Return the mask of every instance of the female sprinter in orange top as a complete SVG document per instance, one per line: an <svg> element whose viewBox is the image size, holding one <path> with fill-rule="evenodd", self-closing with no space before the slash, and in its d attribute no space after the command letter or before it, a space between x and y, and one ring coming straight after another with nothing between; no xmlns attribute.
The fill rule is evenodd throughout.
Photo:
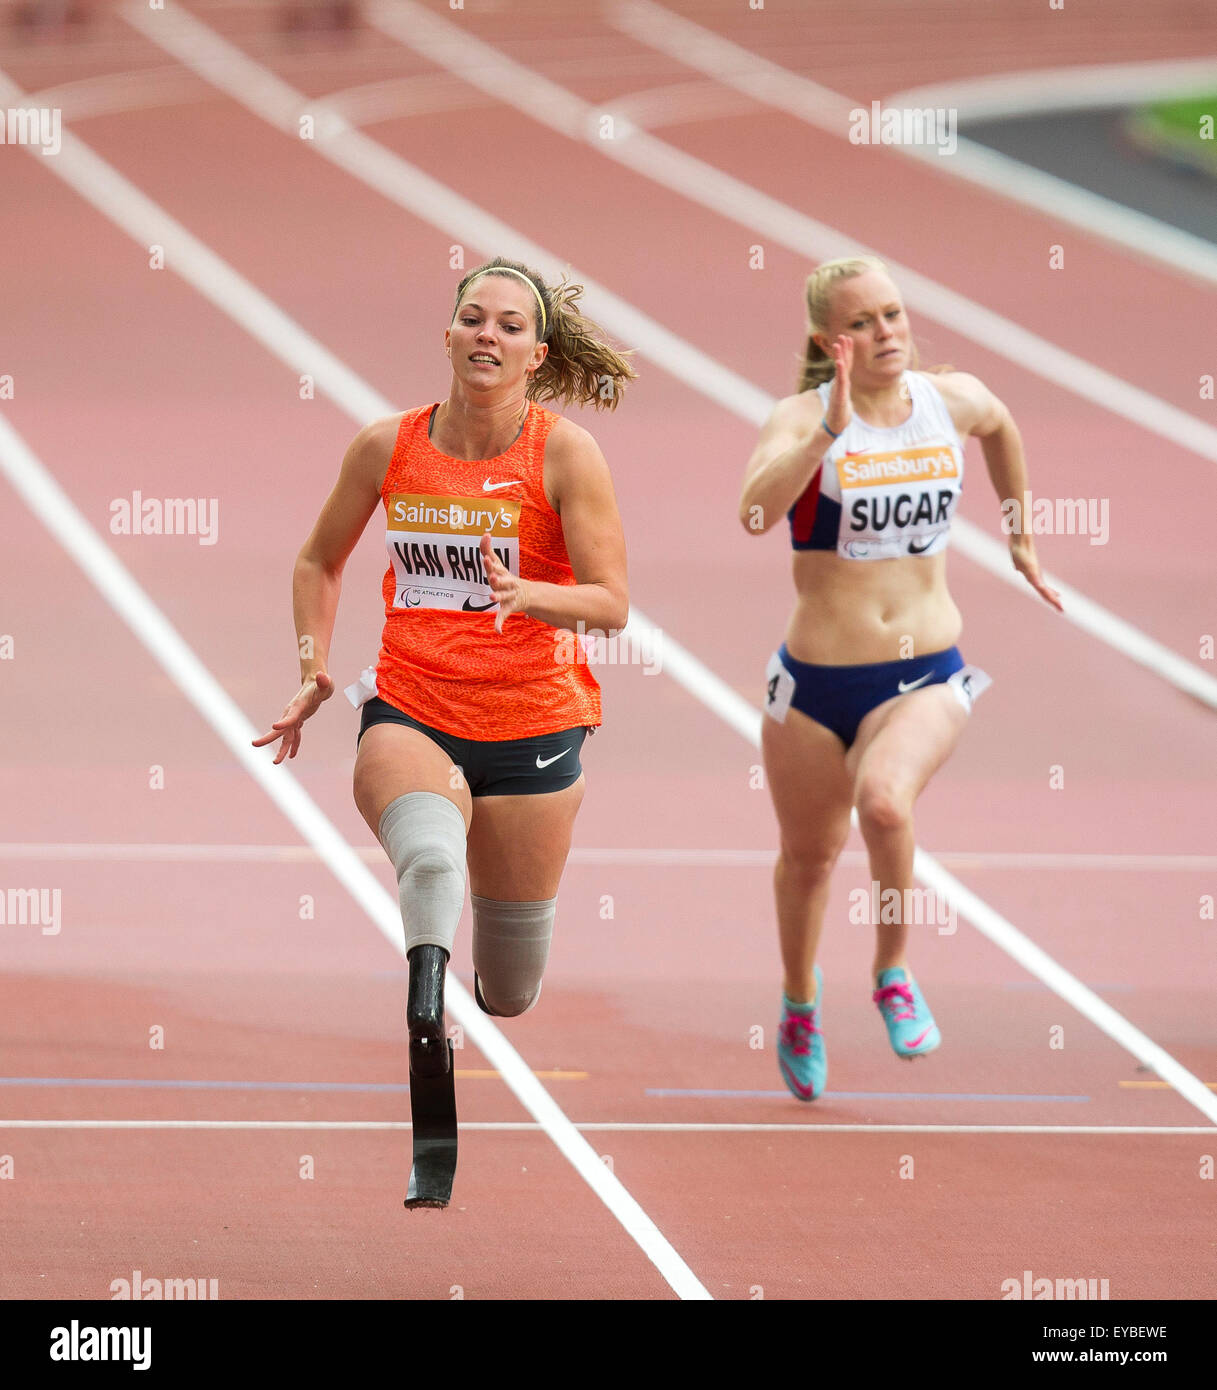
<svg viewBox="0 0 1217 1390"><path fill-rule="evenodd" d="M963 476L963 436L977 435L998 498L1021 498L1028 485L1020 436L1006 407L976 378L961 372L919 373L906 312L881 260L861 257L822 264L806 281L810 336L798 393L777 404L747 466L739 516L750 533L763 532L789 516L797 602L768 672L762 749L782 839L774 880L785 981L778 1050L782 1078L800 1100L811 1101L823 1091L827 1072L822 1029L822 977L816 958L831 872L849 833L851 808L856 806L881 913L875 925L874 994L896 1055L912 1058L935 1049L941 1038L907 961L908 924L901 909L913 884L913 801L951 752L988 677L965 663L956 646L962 620L946 586L946 546ZM1048 603L1060 609L1059 596L1042 582L1031 535L1014 533L1009 541L1013 565Z"/></svg>
<svg viewBox="0 0 1217 1390"><path fill-rule="evenodd" d="M447 399L374 422L360 432L347 451L337 483L295 565L294 603L297 634L312 636L311 656L301 661L302 688L257 746L281 739L276 764L299 751L302 725L335 690L326 663L345 562L375 509L384 504L389 567L382 582L386 616L373 699L365 696L354 776L355 803L395 866L409 958L412 1101L425 1076L444 1072L443 979L463 905L467 867L472 897L475 997L487 1014L517 1016L536 1003L549 950L558 888L584 786L579 754L586 732L601 723L600 690L569 630L615 631L627 622L626 548L607 464L589 432L541 406L544 399L615 407L633 370L576 308L581 286L554 286L522 264L498 258L464 276L444 341L452 372Z"/></svg>

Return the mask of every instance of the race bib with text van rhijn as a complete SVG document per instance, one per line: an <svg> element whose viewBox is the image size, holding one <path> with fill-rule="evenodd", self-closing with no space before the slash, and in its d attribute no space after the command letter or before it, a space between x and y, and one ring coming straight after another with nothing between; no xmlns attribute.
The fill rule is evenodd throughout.
<svg viewBox="0 0 1217 1390"><path fill-rule="evenodd" d="M481 536L489 531L493 550L502 565L514 575L519 576L519 521L521 502L507 498L459 497L398 493L388 498L386 543L395 580L395 609L427 608L480 613L497 609L486 576L480 550Z"/></svg>

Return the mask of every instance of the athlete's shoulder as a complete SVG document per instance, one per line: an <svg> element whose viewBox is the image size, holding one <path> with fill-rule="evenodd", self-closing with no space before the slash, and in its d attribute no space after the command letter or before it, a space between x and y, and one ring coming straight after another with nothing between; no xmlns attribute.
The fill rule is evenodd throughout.
<svg viewBox="0 0 1217 1390"><path fill-rule="evenodd" d="M989 388L975 375L961 371L950 370L933 373L921 373L922 378L938 389L959 434L986 434L999 427L1006 414L1005 408Z"/></svg>
<svg viewBox="0 0 1217 1390"><path fill-rule="evenodd" d="M825 403L815 387L778 399L773 406L765 425L766 432L805 432L818 426L825 413Z"/></svg>
<svg viewBox="0 0 1217 1390"><path fill-rule="evenodd" d="M417 415L426 407L422 407L402 412L398 412L380 417L365 425L356 435L350 448L363 452L374 451L387 446L391 454L403 421L408 417Z"/></svg>
<svg viewBox="0 0 1217 1390"><path fill-rule="evenodd" d="M596 461L603 463L603 456L599 446L591 432L570 419L552 412L546 412L554 417L546 441L546 463L570 466L577 466L581 463Z"/></svg>
<svg viewBox="0 0 1217 1390"><path fill-rule="evenodd" d="M406 411L380 417L361 428L348 447L343 462L343 471L358 479L361 485L368 485L379 490L386 475L394 453L402 422L412 412Z"/></svg>

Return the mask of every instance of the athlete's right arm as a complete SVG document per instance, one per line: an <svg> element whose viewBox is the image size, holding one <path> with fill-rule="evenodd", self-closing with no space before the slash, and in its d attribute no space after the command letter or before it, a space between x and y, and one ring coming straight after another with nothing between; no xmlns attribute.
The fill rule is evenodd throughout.
<svg viewBox="0 0 1217 1390"><path fill-rule="evenodd" d="M328 651L336 615L344 566L380 501L380 489L392 452L400 419L399 415L376 421L359 432L345 453L339 477L296 561L293 579L293 599L302 681L328 666Z"/></svg>
<svg viewBox="0 0 1217 1390"><path fill-rule="evenodd" d="M820 427L824 412L819 398L812 392L778 401L766 423L747 466L739 506L739 518L745 529L754 534L764 534L785 515L815 475L833 439Z"/></svg>
<svg viewBox="0 0 1217 1390"><path fill-rule="evenodd" d="M767 421L746 469L739 510L740 523L751 533L762 534L778 522L801 495L819 469L835 435L842 433L853 415L849 394L853 352L853 340L841 334L831 346L835 369L826 413L817 392L809 391L779 401Z"/></svg>
<svg viewBox="0 0 1217 1390"><path fill-rule="evenodd" d="M267 734L253 742L258 748L279 738L283 739L274 763L297 754L302 723L334 692L333 680L328 673L328 654L341 588L341 577L345 564L380 500L380 489L393 450L400 415L376 421L359 432L344 455L339 477L296 561L293 576L293 602L302 687Z"/></svg>

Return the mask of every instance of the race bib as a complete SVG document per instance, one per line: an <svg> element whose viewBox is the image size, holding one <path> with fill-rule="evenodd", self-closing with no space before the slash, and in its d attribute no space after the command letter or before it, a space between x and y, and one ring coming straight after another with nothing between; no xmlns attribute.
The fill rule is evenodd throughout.
<svg viewBox="0 0 1217 1390"><path fill-rule="evenodd" d="M519 577L519 522L521 502L509 498L444 496L398 493L388 497L386 542L395 582L394 607L400 609L428 608L477 613L492 612L498 607L487 581L480 551L480 536L489 531L494 552L507 571Z"/></svg>
<svg viewBox="0 0 1217 1390"><path fill-rule="evenodd" d="M961 488L961 471L954 450L944 445L924 445L883 452L847 453L835 462L843 516L837 552L847 558L872 559L936 553L947 545L951 515Z"/></svg>
<svg viewBox="0 0 1217 1390"><path fill-rule="evenodd" d="M970 713L975 699L986 690L992 682L987 673L977 667L966 665L947 679L947 685L951 688L965 710Z"/></svg>
<svg viewBox="0 0 1217 1390"><path fill-rule="evenodd" d="M784 723L795 689L796 683L794 678L781 662L779 654L775 652L770 659L766 672L766 690L765 713L780 723Z"/></svg>

